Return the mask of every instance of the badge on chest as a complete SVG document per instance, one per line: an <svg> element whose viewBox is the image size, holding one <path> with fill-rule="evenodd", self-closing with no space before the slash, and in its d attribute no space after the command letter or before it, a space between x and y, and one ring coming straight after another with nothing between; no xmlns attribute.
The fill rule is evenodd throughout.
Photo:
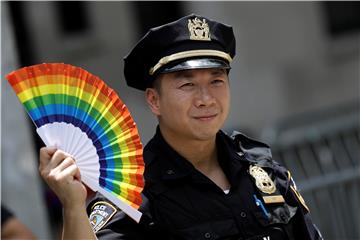
<svg viewBox="0 0 360 240"><path fill-rule="evenodd" d="M250 165L249 170L249 174L254 178L256 187L261 191L264 202L264 203L268 204L273 203L281 203L285 202L285 201L282 195L278 193L277 189L275 184L266 171L260 167L255 165Z"/></svg>

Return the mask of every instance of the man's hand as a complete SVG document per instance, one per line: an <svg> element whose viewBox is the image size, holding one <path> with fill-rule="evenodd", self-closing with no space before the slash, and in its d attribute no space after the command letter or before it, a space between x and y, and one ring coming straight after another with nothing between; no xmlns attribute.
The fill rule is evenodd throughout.
<svg viewBox="0 0 360 240"><path fill-rule="evenodd" d="M87 194L86 187L82 184L81 180L80 171L75 162L73 158L68 154L62 151L55 148L49 147L44 147L40 149L40 161L39 170L42 177L45 181L55 193L63 204L64 208L74 208L79 206L84 207Z"/></svg>
<svg viewBox="0 0 360 240"><path fill-rule="evenodd" d="M97 239L93 231L87 216L85 202L87 195L87 188L81 182L80 170L76 165L74 159L68 154L55 148L48 147L40 148L40 161L39 170L42 177L59 198L62 203L64 208L63 239Z"/></svg>

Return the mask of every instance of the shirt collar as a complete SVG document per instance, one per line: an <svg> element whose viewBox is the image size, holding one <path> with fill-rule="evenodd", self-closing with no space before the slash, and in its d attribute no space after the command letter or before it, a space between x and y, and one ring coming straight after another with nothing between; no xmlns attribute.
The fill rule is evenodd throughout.
<svg viewBox="0 0 360 240"><path fill-rule="evenodd" d="M188 161L184 158L178 153L166 142L161 133L159 126L157 126L156 133L152 141L154 144L151 149L151 150L156 156L154 160L157 161L161 161L160 167L159 171L160 169L161 178L165 180L173 180L181 178L188 176L191 172L195 170L194 166Z"/></svg>
<svg viewBox="0 0 360 240"><path fill-rule="evenodd" d="M162 179L167 180L174 180L186 177L198 170L187 160L174 150L165 140L162 135L159 127L157 127L155 136L152 141L152 146L150 151L156 156L153 160L157 161L161 161L161 164L155 164L160 167L159 171ZM216 136L216 140L218 155L218 160L221 167L231 183L232 184L235 179L238 172L240 171L241 167L246 160L243 156L241 149L237 149L237 147L231 138L221 131L219 131Z"/></svg>
<svg viewBox="0 0 360 240"><path fill-rule="evenodd" d="M219 131L217 135L218 158L219 163L221 166L231 185L232 186L237 185L239 172L243 169L243 167L248 165L248 162L245 157L244 153L235 143L228 135L221 131Z"/></svg>

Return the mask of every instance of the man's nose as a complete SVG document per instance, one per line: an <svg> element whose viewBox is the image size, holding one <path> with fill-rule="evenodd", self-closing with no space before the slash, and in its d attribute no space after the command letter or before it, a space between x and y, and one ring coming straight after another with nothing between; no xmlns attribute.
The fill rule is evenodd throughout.
<svg viewBox="0 0 360 240"><path fill-rule="evenodd" d="M215 103L215 99L210 90L208 87L199 87L199 89L198 89L195 101L195 105L198 107L208 106L213 104Z"/></svg>

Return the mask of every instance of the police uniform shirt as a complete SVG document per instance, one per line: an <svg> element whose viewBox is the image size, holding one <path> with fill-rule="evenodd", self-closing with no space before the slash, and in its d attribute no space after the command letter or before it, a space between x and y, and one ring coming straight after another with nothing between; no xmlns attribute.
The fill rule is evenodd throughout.
<svg viewBox="0 0 360 240"><path fill-rule="evenodd" d="M232 139L220 131L217 135L216 140L218 155L218 160L231 186L230 190L227 194L213 182L199 171L188 161L181 156L168 145L162 136L158 127L156 134L144 149L145 175L144 202L140 209L144 214L139 224L135 222L98 195L89 205L90 222L99 215L99 221L92 224L98 238L125 239L249 239L255 240L288 239L322 239L310 219L306 205L302 205L295 192L290 187L292 183L286 169L273 162L268 156L262 154L261 149L266 149L266 145L241 136L242 144ZM281 194L285 200L278 203L265 204L263 198L265 194L258 189L253 178L249 173L249 166L257 164L266 169L276 184L277 189L276 194ZM101 214L106 217L101 218Z"/></svg>

